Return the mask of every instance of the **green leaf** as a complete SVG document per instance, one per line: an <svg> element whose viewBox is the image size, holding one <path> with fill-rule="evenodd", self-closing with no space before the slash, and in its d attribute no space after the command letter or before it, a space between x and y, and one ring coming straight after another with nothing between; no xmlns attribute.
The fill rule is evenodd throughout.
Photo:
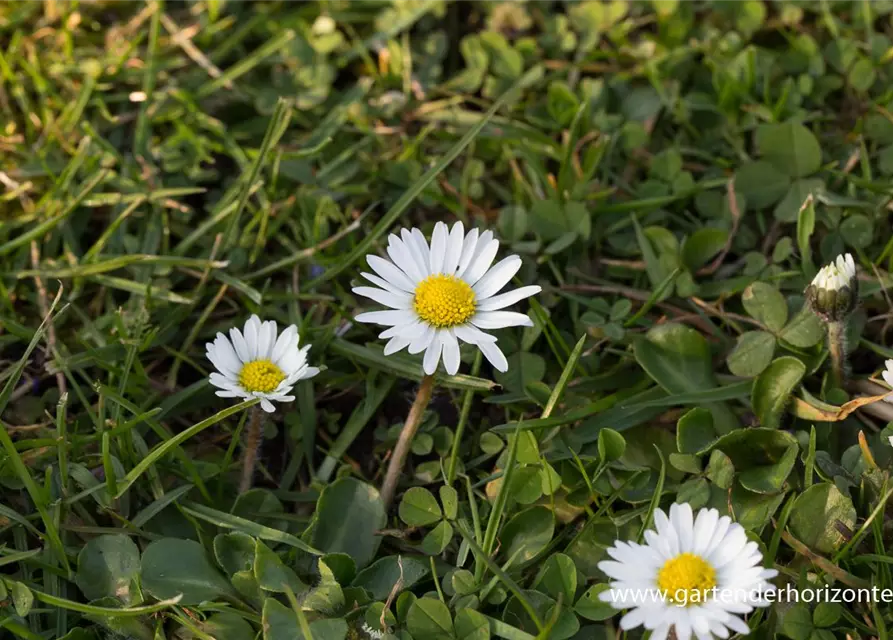
<svg viewBox="0 0 893 640"><path fill-rule="evenodd" d="M430 570L428 563L417 558L394 555L390 555L381 558L358 574L352 582L352 586L361 587L370 592L375 600L385 600L393 587L402 577L403 583L402 589L410 589L423 578L427 576Z"/></svg>
<svg viewBox="0 0 893 640"><path fill-rule="evenodd" d="M508 370L504 373L496 371L494 375L496 381L507 390L517 393L523 394L527 385L542 380L545 374L546 362L540 355L526 351L520 351L508 357Z"/></svg>
<svg viewBox="0 0 893 640"><path fill-rule="evenodd" d="M409 526L426 526L439 521L443 515L435 497L431 492L422 487L411 487L403 496L398 511L400 519Z"/></svg>
<svg viewBox="0 0 893 640"><path fill-rule="evenodd" d="M755 282L742 292L742 303L749 315L764 324L770 331L777 332L781 330L787 321L788 313L786 301L776 287L762 282Z"/></svg>
<svg viewBox="0 0 893 640"><path fill-rule="evenodd" d="M740 473L738 477L739 481L743 487L756 493L767 494L775 494L782 490L784 483L790 474L796 461L799 447L792 443L780 460L774 464L746 470Z"/></svg>
<svg viewBox="0 0 893 640"><path fill-rule="evenodd" d="M821 341L825 334L825 329L823 324L820 319L807 308L804 307L784 328L779 335L780 338L794 347L803 348L813 347Z"/></svg>
<svg viewBox="0 0 893 640"><path fill-rule="evenodd" d="M715 448L711 453L706 472L707 478L717 486L723 489L727 489L731 487L734 479L735 469L731 460L725 453Z"/></svg>
<svg viewBox="0 0 893 640"><path fill-rule="evenodd" d="M431 555L438 555L442 553L452 539L453 535L453 527L448 521L441 521L437 526L424 537L421 546L421 550L425 553Z"/></svg>
<svg viewBox="0 0 893 640"><path fill-rule="evenodd" d="M544 549L552 539L555 524L552 512L545 507L537 506L525 510L518 513L507 522L500 533L500 540L503 554L505 558L512 558L514 563L524 563L532 559Z"/></svg>
<svg viewBox="0 0 893 640"><path fill-rule="evenodd" d="M156 599L163 600L174 598L182 594L180 605L195 605L205 601L210 601L234 596L235 592L229 583L211 562L202 546L195 541L171 538L163 538L149 544L143 553L141 561L141 573L142 587Z"/></svg>
<svg viewBox="0 0 893 640"><path fill-rule="evenodd" d="M319 576L310 592L306 596L302 603L302 608L325 613L330 613L341 610L345 603L343 591L334 574L324 560L320 560L317 565Z"/></svg>
<svg viewBox="0 0 893 640"><path fill-rule="evenodd" d="M556 553L549 556L540 569L533 584L537 589L546 593L557 601L560 596L563 602L569 602L573 601L577 588L577 569L570 557L562 553Z"/></svg>
<svg viewBox="0 0 893 640"><path fill-rule="evenodd" d="M457 610L454 622L455 638L458 640L489 640L491 636L489 619L481 613L475 610L467 608Z"/></svg>
<svg viewBox="0 0 893 640"><path fill-rule="evenodd" d="M730 371L735 375L743 377L755 377L764 370L772 360L776 346L776 338L770 333L763 331L751 331L741 334L738 338L735 347L728 357L727 362Z"/></svg>
<svg viewBox="0 0 893 640"><path fill-rule="evenodd" d="M457 491L450 486L442 485L438 491L445 518L452 520L456 519L458 512L458 500L459 500Z"/></svg>
<svg viewBox="0 0 893 640"><path fill-rule="evenodd" d="M433 598L423 597L415 601L408 611L406 623L408 630L414 637L435 640L451 640L453 636L453 624L448 607L441 601Z"/></svg>
<svg viewBox="0 0 893 640"><path fill-rule="evenodd" d="M821 602L814 608L812 619L814 626L822 628L830 627L836 624L842 616L842 608L840 604L836 602Z"/></svg>
<svg viewBox="0 0 893 640"><path fill-rule="evenodd" d="M12 581L10 587L13 606L17 615L23 618L29 615L35 599L32 591L23 583L16 581Z"/></svg>
<svg viewBox="0 0 893 640"><path fill-rule="evenodd" d="M600 460L605 463L614 461L622 457L626 447L626 442L623 436L619 433L609 428L605 428L599 431L598 438L598 451Z"/></svg>
<svg viewBox="0 0 893 640"><path fill-rule="evenodd" d="M610 590L610 585L606 584L597 584L590 587L577 601L574 606L574 612L587 620L599 622L613 617L617 612L610 603L603 602L599 599L599 595L604 592Z"/></svg>
<svg viewBox="0 0 893 640"><path fill-rule="evenodd" d="M218 563L230 577L237 572L253 568L256 545L255 539L247 534L240 532L215 535L213 545L215 557Z"/></svg>
<svg viewBox="0 0 893 640"><path fill-rule="evenodd" d="M817 139L806 127L799 123L791 121L780 124L763 125L757 129L755 140L756 146L763 158L771 163L779 170L794 178L799 178L815 173L820 168L822 159L821 148Z"/></svg>
<svg viewBox="0 0 893 640"><path fill-rule="evenodd" d="M256 634L249 623L243 618L236 613L228 612L222 612L211 615L201 626L202 632L214 638L227 638L227 640L255 640Z"/></svg>
<svg viewBox="0 0 893 640"><path fill-rule="evenodd" d="M840 226L839 231L845 242L851 247L858 249L867 249L875 237L872 220L863 214L852 214L846 218Z"/></svg>
<svg viewBox="0 0 893 640"><path fill-rule="evenodd" d="M812 621L808 607L801 603L796 603L784 612L781 621L781 628L783 633L793 640L809 640L812 633L813 627Z"/></svg>
<svg viewBox="0 0 893 640"><path fill-rule="evenodd" d="M666 323L655 327L648 331L646 335L635 342L634 352L636 360L653 380L670 394L680 394L705 391L717 386L710 351L705 338L697 331L687 326L676 323ZM736 416L726 405L719 403L706 404L713 415L715 428L722 433L727 432L739 424Z"/></svg>
<svg viewBox="0 0 893 640"><path fill-rule="evenodd" d="M367 566L375 556L382 539L377 532L385 526L387 520L382 500L376 488L352 478L341 478L325 488L319 497L312 536L313 546L327 553L342 552L352 556L358 568Z"/></svg>
<svg viewBox="0 0 893 640"><path fill-rule="evenodd" d="M100 535L90 540L81 550L78 556L76 583L88 600L97 600L108 597L118 598L127 605L131 602L131 582L138 576L140 569L140 555L138 547L129 536L118 534Z"/></svg>
<svg viewBox="0 0 893 640"><path fill-rule="evenodd" d="M298 578L293 569L284 565L280 557L261 541L257 539L256 543L253 569L254 575L261 589L276 593L284 593L289 590L296 594L302 593L307 590L307 586Z"/></svg>
<svg viewBox="0 0 893 640"><path fill-rule="evenodd" d="M774 216L777 221L788 223L796 221L801 210L808 197L812 196L815 197L824 192L825 188L825 184L823 180L815 178L807 178L794 181L782 200L776 205L774 212Z"/></svg>
<svg viewBox="0 0 893 640"><path fill-rule="evenodd" d="M722 229L714 228L702 228L691 234L684 242L681 253L682 262L691 272L695 272L723 249L728 239L728 232Z"/></svg>
<svg viewBox="0 0 893 640"><path fill-rule="evenodd" d="M794 536L802 542L820 553L831 553L846 543L848 539L838 530L840 525L853 531L856 520L856 511L851 499L840 491L835 484L825 482L813 485L797 497L792 508L789 525Z"/></svg>
<svg viewBox="0 0 893 640"><path fill-rule="evenodd" d="M689 454L699 453L707 449L719 437L714 427L712 415L708 410L698 407L690 410L678 419L676 438L678 452Z"/></svg>
<svg viewBox="0 0 893 640"><path fill-rule="evenodd" d="M298 619L295 611L271 597L264 599L262 614L263 640L302 640L303 635L300 630Z"/></svg>
<svg viewBox="0 0 893 640"><path fill-rule="evenodd" d="M748 209L755 211L762 210L778 202L788 193L791 182L790 177L784 173L779 171L771 164L765 161L756 161L741 165L735 175L735 187L738 194L744 196Z"/></svg>
<svg viewBox="0 0 893 640"><path fill-rule="evenodd" d="M806 367L803 362L796 358L789 356L783 356L773 361L754 381L752 393L752 403L753 409L763 427L772 428L778 428L786 405L792 393L800 383L806 372Z"/></svg>

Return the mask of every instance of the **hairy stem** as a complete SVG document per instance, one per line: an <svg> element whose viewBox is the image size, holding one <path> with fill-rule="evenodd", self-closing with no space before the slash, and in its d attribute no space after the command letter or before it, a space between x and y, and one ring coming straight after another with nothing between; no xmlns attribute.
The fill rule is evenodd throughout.
<svg viewBox="0 0 893 640"><path fill-rule="evenodd" d="M845 380L846 362L846 353L847 353L845 332L846 328L844 321L832 321L827 324L828 336L828 344L831 360L833 380L836 387L842 388Z"/></svg>
<svg viewBox="0 0 893 640"><path fill-rule="evenodd" d="M422 380L415 399L400 434L392 456L382 485L381 494L385 509L388 509L393 499L400 476L414 436L421 422L422 417L431 397L434 385L434 376L426 375Z"/></svg>
<svg viewBox="0 0 893 640"><path fill-rule="evenodd" d="M239 487L239 493L241 494L247 491L251 488L255 470L258 452L262 436L262 423L263 413L259 406L255 406L251 410L250 422L248 427L242 459L242 474Z"/></svg>

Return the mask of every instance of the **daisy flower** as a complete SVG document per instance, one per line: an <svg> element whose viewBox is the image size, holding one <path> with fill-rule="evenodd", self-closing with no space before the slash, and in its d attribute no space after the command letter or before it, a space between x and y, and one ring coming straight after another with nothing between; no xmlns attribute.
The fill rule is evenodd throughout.
<svg viewBox="0 0 893 640"><path fill-rule="evenodd" d="M849 285L855 277L855 263L850 253L840 255L833 261L821 269L812 281L812 285L819 289L838 291Z"/></svg>
<svg viewBox="0 0 893 640"><path fill-rule="evenodd" d="M748 541L744 528L714 509L701 509L694 519L690 504L672 504L668 517L660 508L654 511L655 530L645 531L645 544L617 541L607 552L613 560L599 562L598 567L611 578L610 588L599 595L600 599L618 609L630 609L619 623L624 631L643 625L652 632L651 640L665 640L673 627L678 640L726 638L732 633L748 634L749 626L738 616L770 603L763 596L776 588L766 581L776 576L777 570L762 568L762 556L756 542Z"/></svg>
<svg viewBox="0 0 893 640"><path fill-rule="evenodd" d="M475 345L498 371L505 372L508 366L505 356L496 344L497 339L484 331L516 326L533 326L526 314L502 310L541 291L540 286L526 286L497 295L520 269L522 259L515 254L493 264L499 245L492 232L473 229L466 234L462 222L456 222L450 230L444 222L437 222L429 245L419 229L400 229L400 236L389 234L387 251L391 261L375 255L367 255L367 261L374 273L361 273L376 287L362 286L353 288L354 293L372 299L390 309L363 313L356 317L357 321L390 327L378 336L389 340L383 352L388 355L406 348L413 355L424 351L423 366L426 375L434 374L442 356L447 373L452 375L458 371L460 359L459 341Z"/></svg>
<svg viewBox="0 0 893 640"><path fill-rule="evenodd" d="M229 338L219 331L214 342L206 343L206 355L218 371L210 373L210 383L219 389L215 394L220 397L260 398L263 411L272 413L275 409L271 401L284 402L294 401L294 396L287 395L299 380L315 376L320 370L316 367L308 366L306 355L311 345L298 349L299 337L297 327L291 324L280 335L275 321L261 322L257 315L252 315L246 323L243 332L236 328L231 329Z"/></svg>
<svg viewBox="0 0 893 640"><path fill-rule="evenodd" d="M855 264L851 254L844 254L839 256L829 264L821 268L806 291L806 301L812 311L826 322L835 322L843 320L855 309L858 299L858 281L856 277Z"/></svg>

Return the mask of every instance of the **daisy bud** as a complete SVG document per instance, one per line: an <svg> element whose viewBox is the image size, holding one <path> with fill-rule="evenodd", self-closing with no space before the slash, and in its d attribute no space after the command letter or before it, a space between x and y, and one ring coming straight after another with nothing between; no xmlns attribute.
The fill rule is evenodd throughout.
<svg viewBox="0 0 893 640"><path fill-rule="evenodd" d="M854 261L851 254L840 255L832 262L821 269L805 291L806 301L812 312L828 323L843 321L855 308L858 301L858 281L856 277Z"/></svg>

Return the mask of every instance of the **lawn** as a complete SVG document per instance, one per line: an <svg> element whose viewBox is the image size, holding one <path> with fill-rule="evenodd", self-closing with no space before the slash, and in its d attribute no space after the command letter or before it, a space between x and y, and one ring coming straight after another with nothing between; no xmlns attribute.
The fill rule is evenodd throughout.
<svg viewBox="0 0 893 640"><path fill-rule="evenodd" d="M891 205L893 201L893 2L654 1L498 2L395 0L126 2L45 0L0 3L0 638L180 640L489 640L755 637L797 640L886 639L893 621L893 504L893 405L884 400L893 383ZM658 594L662 600L641 604L624 589Z"/></svg>

